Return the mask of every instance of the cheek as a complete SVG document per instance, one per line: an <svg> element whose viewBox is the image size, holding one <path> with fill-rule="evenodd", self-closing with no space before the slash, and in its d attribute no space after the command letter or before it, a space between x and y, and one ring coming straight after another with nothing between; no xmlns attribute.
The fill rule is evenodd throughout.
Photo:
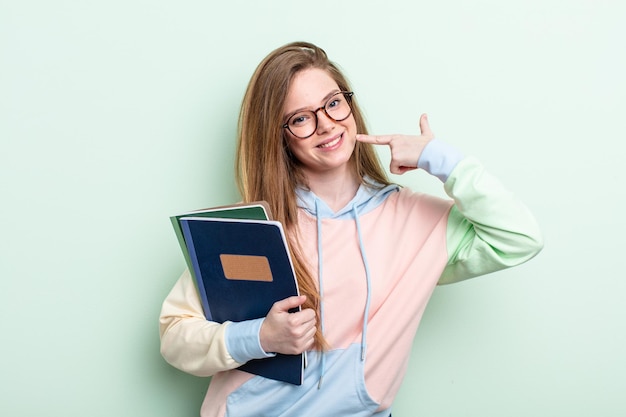
<svg viewBox="0 0 626 417"><path fill-rule="evenodd" d="M357 130L356 119L355 121L354 115L350 115L350 116L346 121L346 127L351 134L356 135L357 132L358 134Z"/></svg>
<svg viewBox="0 0 626 417"><path fill-rule="evenodd" d="M286 143L288 150L292 153L294 153L296 151L298 143L297 142L294 138L288 137L284 140L284 143Z"/></svg>
<svg viewBox="0 0 626 417"><path fill-rule="evenodd" d="M300 159L299 155L302 155L303 151L303 147L300 141L296 139L292 138L288 138L285 140L287 147L288 153L291 159L296 159L294 160L299 161Z"/></svg>

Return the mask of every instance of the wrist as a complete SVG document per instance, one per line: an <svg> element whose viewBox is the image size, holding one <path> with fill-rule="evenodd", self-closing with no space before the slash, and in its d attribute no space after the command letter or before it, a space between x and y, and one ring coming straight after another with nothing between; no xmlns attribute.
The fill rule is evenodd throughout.
<svg viewBox="0 0 626 417"><path fill-rule="evenodd" d="M431 174L439 178L442 182L446 182L448 177L456 166L465 156L456 148L444 142L437 139L433 139L426 145L421 154L418 161L418 167L425 170Z"/></svg>
<svg viewBox="0 0 626 417"><path fill-rule="evenodd" d="M265 318L260 319L250 320L239 322L232 322L227 326L225 334L225 340L227 349L232 358L237 362L242 364L254 359L260 359L275 356L275 354L266 352L261 345L260 336L260 330Z"/></svg>

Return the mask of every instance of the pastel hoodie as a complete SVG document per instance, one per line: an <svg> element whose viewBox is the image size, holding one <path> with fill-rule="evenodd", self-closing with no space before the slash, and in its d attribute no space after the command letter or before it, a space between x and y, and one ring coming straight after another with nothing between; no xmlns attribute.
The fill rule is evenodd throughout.
<svg viewBox="0 0 626 417"><path fill-rule="evenodd" d="M543 245L540 231L532 215L522 203L487 172L474 157L464 158L454 149L440 141L432 140L423 151L417 166L440 178L450 199L442 199L393 185L384 187L371 181L361 186L353 199L340 211L334 212L312 192L302 189L297 191L299 207L297 230L311 272L317 277L321 300L320 319L324 336L331 348L325 351L308 351L303 385L298 386L267 379L235 369L249 360L273 356L260 347L259 332L263 319L219 324L205 320L197 292L189 272L185 271L164 302L160 318L161 352L169 364L197 376L213 376L201 409L202 417L289 416L389 416L394 398L404 377L413 339L428 301L436 285L452 283L523 263L537 254Z"/></svg>

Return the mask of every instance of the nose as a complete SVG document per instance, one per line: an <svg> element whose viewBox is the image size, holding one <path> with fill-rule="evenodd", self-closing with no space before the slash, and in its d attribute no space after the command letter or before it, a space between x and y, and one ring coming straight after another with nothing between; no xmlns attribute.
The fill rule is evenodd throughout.
<svg viewBox="0 0 626 417"><path fill-rule="evenodd" d="M320 108L315 112L317 119L317 129L316 129L318 133L322 133L331 130L334 126L335 121L328 116L324 108Z"/></svg>

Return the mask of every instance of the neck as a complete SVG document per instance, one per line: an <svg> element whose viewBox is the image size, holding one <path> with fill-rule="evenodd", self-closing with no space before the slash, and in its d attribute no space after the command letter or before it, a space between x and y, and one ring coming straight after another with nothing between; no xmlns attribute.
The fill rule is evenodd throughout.
<svg viewBox="0 0 626 417"><path fill-rule="evenodd" d="M307 180L310 190L327 204L332 211L338 211L344 207L355 196L360 184L360 181L352 170L345 169L343 173L339 174L337 172L327 175L317 173L307 175Z"/></svg>

